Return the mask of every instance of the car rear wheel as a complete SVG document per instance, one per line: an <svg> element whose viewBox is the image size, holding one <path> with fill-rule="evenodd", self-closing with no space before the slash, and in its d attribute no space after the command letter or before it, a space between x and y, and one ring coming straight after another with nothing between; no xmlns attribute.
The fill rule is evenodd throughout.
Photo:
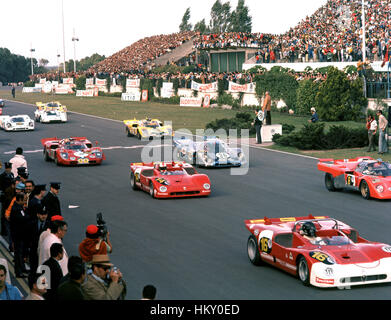
<svg viewBox="0 0 391 320"><path fill-rule="evenodd" d="M140 141L141 139L141 135L139 131L137 134L137 137Z"/></svg>
<svg viewBox="0 0 391 320"><path fill-rule="evenodd" d="M301 281L305 286L309 286L310 282L310 274L307 261L306 260L303 256L301 256L298 261L297 270L298 276Z"/></svg>
<svg viewBox="0 0 391 320"><path fill-rule="evenodd" d="M60 164L58 160L58 156L56 152L54 156L54 161L57 166L60 166Z"/></svg>
<svg viewBox="0 0 391 320"><path fill-rule="evenodd" d="M135 177L134 173L132 171L130 175L130 180L131 186L133 190L139 190L139 189L136 184Z"/></svg>
<svg viewBox="0 0 391 320"><path fill-rule="evenodd" d="M252 264L259 266L264 264L261 258L259 251L256 237L254 235L250 235L248 239L247 246L247 250L248 256Z"/></svg>
<svg viewBox="0 0 391 320"><path fill-rule="evenodd" d="M362 181L360 185L360 191L363 198L367 200L370 198L370 192L369 187L366 181Z"/></svg>
<svg viewBox="0 0 391 320"><path fill-rule="evenodd" d="M45 161L49 161L50 159L48 154L46 150L47 149L44 149L43 154L44 159Z"/></svg>
<svg viewBox="0 0 391 320"><path fill-rule="evenodd" d="M155 197L154 194L154 187L152 181L150 181L149 186L149 190L150 188L149 193L153 199Z"/></svg>
<svg viewBox="0 0 391 320"><path fill-rule="evenodd" d="M336 191L336 189L334 185L334 180L333 176L329 173L326 173L325 176L325 185L328 191L332 192Z"/></svg>

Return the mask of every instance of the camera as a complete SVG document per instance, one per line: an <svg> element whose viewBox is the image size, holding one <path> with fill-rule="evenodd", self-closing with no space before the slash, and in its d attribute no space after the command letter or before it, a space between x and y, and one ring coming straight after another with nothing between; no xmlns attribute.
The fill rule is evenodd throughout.
<svg viewBox="0 0 391 320"><path fill-rule="evenodd" d="M97 224L99 236L103 238L104 239L106 239L107 233L107 228L106 223L103 219L103 217L102 213L98 213L96 216L97 222Z"/></svg>

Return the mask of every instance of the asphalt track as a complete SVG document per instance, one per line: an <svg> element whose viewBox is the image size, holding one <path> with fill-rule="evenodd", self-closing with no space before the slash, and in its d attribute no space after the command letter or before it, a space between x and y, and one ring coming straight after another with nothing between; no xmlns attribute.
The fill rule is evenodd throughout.
<svg viewBox="0 0 391 320"><path fill-rule="evenodd" d="M316 169L317 160L258 148L250 148L250 168L247 175L239 176L230 175L229 169L199 169L210 176L213 194L207 198L155 200L146 193L131 190L129 182L129 163L140 161L141 146L147 143L126 136L122 123L74 113L70 113L68 124L37 124L34 132L0 132L0 161L7 161L17 146L23 147L26 153L31 178L37 183L62 182L60 196L63 214L69 226L64 242L69 255L78 255L78 245L83 238L86 226L96 222L96 213L102 212L107 223L114 249L111 258L114 264L119 267L127 283L127 299L139 299L144 285L153 283L158 289L157 298L163 300L247 300L290 299L295 300L318 299L346 300L355 299L391 299L390 284L354 287L350 290L324 289L303 286L297 278L271 267L254 267L247 258L246 245L249 234L242 220L252 218L298 216L311 214L316 215L327 215L341 220L356 228L364 238L375 241L391 243L390 201L365 200L357 193L348 191L332 193L324 189L323 174ZM66 137L82 135L104 147L107 160L101 166L83 167L58 167L52 162L45 162L42 157L41 137ZM30 105L8 101L3 114L28 114L33 117L34 108ZM70 205L79 207L71 209Z"/></svg>

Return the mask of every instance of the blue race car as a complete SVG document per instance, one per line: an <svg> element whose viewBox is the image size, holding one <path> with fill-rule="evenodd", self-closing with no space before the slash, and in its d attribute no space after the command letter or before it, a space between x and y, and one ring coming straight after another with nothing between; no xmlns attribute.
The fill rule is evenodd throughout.
<svg viewBox="0 0 391 320"><path fill-rule="evenodd" d="M207 167L238 167L245 163L246 161L245 155L241 148L231 148L222 140L215 137L204 137L204 141L194 141L183 137L180 139L174 139L173 142L176 149L176 154L178 159L189 163L193 165Z"/></svg>

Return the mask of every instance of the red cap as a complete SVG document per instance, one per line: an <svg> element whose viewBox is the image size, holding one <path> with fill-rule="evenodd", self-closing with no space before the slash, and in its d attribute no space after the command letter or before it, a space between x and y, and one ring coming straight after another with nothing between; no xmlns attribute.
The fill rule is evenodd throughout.
<svg viewBox="0 0 391 320"><path fill-rule="evenodd" d="M64 221L64 218L60 215L55 215L51 217L51 221Z"/></svg>
<svg viewBox="0 0 391 320"><path fill-rule="evenodd" d="M87 233L92 235L97 233L98 231L98 227L95 225L89 225L86 230Z"/></svg>

